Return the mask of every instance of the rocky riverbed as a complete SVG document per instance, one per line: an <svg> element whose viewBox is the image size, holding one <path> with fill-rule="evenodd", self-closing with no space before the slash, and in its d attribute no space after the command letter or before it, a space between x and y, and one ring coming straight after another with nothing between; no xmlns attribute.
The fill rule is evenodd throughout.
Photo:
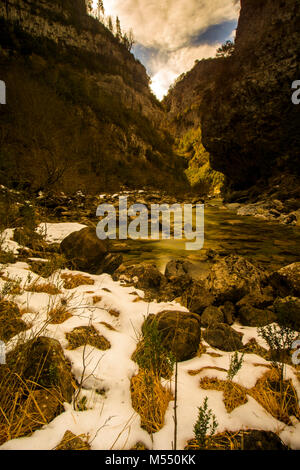
<svg viewBox="0 0 300 470"><path fill-rule="evenodd" d="M166 250L162 240L154 243L143 241L100 241L95 234L95 210L100 201L117 204L119 194L87 197L80 193L71 198L61 194L47 198L41 194L24 203L24 195L2 189L10 203L10 216L14 223L2 232L0 314L1 318L0 339L6 344L5 378L18 367L18 374L26 384L34 382L34 386L18 405L18 412L27 417L18 432L0 433L2 449L41 449L64 448L67 432L84 447L95 449L125 448L172 449L175 382L174 370L168 378L162 370L151 385L161 399L145 406L143 388L146 356L140 355L147 344L149 327L155 319L160 346L178 362L178 448L193 447L193 427L197 418L197 410L206 396L218 422L216 442L243 430L251 448L257 448L254 432L261 432L260 439L268 441L271 448L300 448L299 399L300 395L299 368L292 361L291 345L278 349L259 334L259 328L287 324L293 341L297 339L300 329L300 284L299 235L297 227L288 227L255 218L238 216L220 200L206 200L206 245L201 253L187 253L171 239ZM284 386L293 397L287 410L280 412L280 394L267 388L278 381L275 363L284 364ZM129 201L146 204L176 202L172 197L156 192L127 191ZM228 376L235 352L242 356L242 366L231 382ZM263 393L274 394L274 406L267 405ZM192 196L182 201L194 204L203 201ZM155 416L155 426L144 410L148 407ZM36 419L36 402L44 417ZM1 388L5 385L0 369ZM46 359L41 370L41 358Z"/></svg>

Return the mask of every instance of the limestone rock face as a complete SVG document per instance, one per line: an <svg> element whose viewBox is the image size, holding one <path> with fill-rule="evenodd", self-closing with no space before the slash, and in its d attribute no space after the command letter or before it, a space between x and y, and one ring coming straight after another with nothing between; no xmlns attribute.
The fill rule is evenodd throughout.
<svg viewBox="0 0 300 470"><path fill-rule="evenodd" d="M299 6L297 0L285 0L278 2L271 0L242 0L240 17L237 30L235 51L232 57L219 62L219 70L215 77L214 82L202 103L202 129L204 146L210 152L212 167L224 173L236 187L247 187L256 182L260 176L268 175L278 167L288 168L296 173L300 170L297 161L300 143L298 127L298 110L291 100L291 86L293 81L299 78ZM285 155L284 163L279 160Z"/></svg>
<svg viewBox="0 0 300 470"><path fill-rule="evenodd" d="M226 187L238 191L244 190L256 184L262 178L264 187L267 178L283 175L297 176L299 188L299 165L298 161L300 142L298 126L298 107L292 103L292 82L299 79L299 30L300 12L297 0L241 0L240 16L237 29L234 54L232 56L198 61L193 69L180 77L164 101L168 114L169 125L173 132L180 135L192 128L201 128L202 132L201 140L209 156L211 168L226 175ZM195 163L195 172L204 164L200 160ZM298 184L294 184L295 192Z"/></svg>
<svg viewBox="0 0 300 470"><path fill-rule="evenodd" d="M5 156L9 152L11 184L26 181L35 190L58 186L60 190L71 193L82 188L90 193L118 187L122 184L142 187L146 184L163 188L168 180L171 186L178 183L186 187L182 161L172 150L172 140L167 130L162 127L164 113L161 105L150 90L149 79L145 68L111 32L99 21L87 14L85 0L12 0L0 3L0 22L1 26L0 53L1 80L5 81L7 90L11 90L1 121L5 129L5 139L0 143ZM15 136L18 132L18 146Z"/></svg>

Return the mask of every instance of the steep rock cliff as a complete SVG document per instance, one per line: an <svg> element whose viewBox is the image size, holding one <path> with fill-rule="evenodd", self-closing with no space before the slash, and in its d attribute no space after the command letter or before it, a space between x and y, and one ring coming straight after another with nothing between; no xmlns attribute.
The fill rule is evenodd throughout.
<svg viewBox="0 0 300 470"><path fill-rule="evenodd" d="M300 15L299 2L295 0L241 0L241 11L237 31L234 55L219 63L219 68L212 85L202 102L202 128L204 145L210 153L212 166L226 175L230 183L237 189L245 188L257 182L261 177L265 178L278 173L299 173L299 152L300 148L299 127L299 108L292 103L291 98L292 93L291 88L292 82L300 77L299 62L300 30Z"/></svg>
<svg viewBox="0 0 300 470"><path fill-rule="evenodd" d="M172 139L166 130L162 129L163 113L162 107L150 91L149 80L144 67L100 22L87 15L84 0L7 0L0 3L0 79L6 81L7 93L7 105L0 108L0 183L17 185L22 183L36 189L47 187L55 187L68 191L82 189L93 191L117 187L121 184L132 186L142 186L146 184L166 187L166 182L172 187L185 185L182 162L172 151Z"/></svg>
<svg viewBox="0 0 300 470"><path fill-rule="evenodd" d="M202 142L209 156L211 168L226 174L227 186L239 190L248 188L261 180L262 188L268 184L266 180L277 181L280 175L289 175L288 181L297 181L289 176L299 176L299 154L300 148L299 115L300 107L293 104L291 100L292 93L291 86L294 80L300 79L299 57L300 43L300 15L299 2L295 0L241 0L241 8L236 37L234 55L227 57L199 61L192 70L179 79L165 100L172 131L181 135L192 127L202 129ZM196 162L191 171L196 172L201 162Z"/></svg>
<svg viewBox="0 0 300 470"><path fill-rule="evenodd" d="M187 176L191 184L199 191L205 193L209 191L218 191L223 182L223 178L221 174L211 169L209 162L209 154L203 145L201 123L203 110L202 101L206 95L211 89L220 66L225 60L224 58L199 60L191 71L179 77L174 85L169 91L163 102L167 115L167 121L170 131L176 138L176 144L177 150L188 162L188 167L186 171Z"/></svg>

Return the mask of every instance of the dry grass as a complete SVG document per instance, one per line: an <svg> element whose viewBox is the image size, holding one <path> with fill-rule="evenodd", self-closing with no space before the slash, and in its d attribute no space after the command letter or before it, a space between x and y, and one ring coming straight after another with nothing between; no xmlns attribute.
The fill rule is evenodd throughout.
<svg viewBox="0 0 300 470"><path fill-rule="evenodd" d="M212 370L223 371L227 372L227 370L223 368L211 366L206 366L208 367L203 367L199 369L195 370L189 370L188 373L189 375L193 376L197 375L205 370L211 369Z"/></svg>
<svg viewBox="0 0 300 470"><path fill-rule="evenodd" d="M290 380L284 380L281 385L279 371L274 368L269 370L258 380L253 388L249 389L233 382L212 378L204 377L200 382L200 387L207 390L214 390L223 391L223 399L227 412L229 413L239 406L247 402L247 395L251 396L269 413L276 419L288 425L292 424L289 417L294 416L300 421L300 411L298 401L297 393Z"/></svg>
<svg viewBox="0 0 300 470"><path fill-rule="evenodd" d="M222 357L222 355L217 353L211 352L206 352L206 354L210 356L215 358Z"/></svg>
<svg viewBox="0 0 300 470"><path fill-rule="evenodd" d="M82 285L94 285L95 281L89 277L81 274L75 274L77 275L71 274L66 274L66 273L61 275L61 277L64 281L63 286L66 289L73 289Z"/></svg>
<svg viewBox="0 0 300 470"><path fill-rule="evenodd" d="M69 345L68 349L72 350L88 344L91 346L101 350L108 350L111 346L110 342L103 336L98 333L96 329L92 326L87 326L85 327L78 327L74 329L69 333L66 333L67 340L69 341Z"/></svg>
<svg viewBox="0 0 300 470"><path fill-rule="evenodd" d="M7 366L0 366L0 387L1 391L0 402L0 445L9 440L32 434L36 430L48 423L63 409L63 399L59 391L54 388L50 389L43 389L32 380L21 379L23 378L12 369Z"/></svg>
<svg viewBox="0 0 300 470"><path fill-rule="evenodd" d="M105 327L112 331L116 331L116 329L111 325L106 322L102 321L99 323L105 326Z"/></svg>
<svg viewBox="0 0 300 470"><path fill-rule="evenodd" d="M46 293L50 295L57 295L61 293L60 289L58 287L51 283L41 283L35 282L31 284L26 288L26 291L37 293Z"/></svg>
<svg viewBox="0 0 300 470"><path fill-rule="evenodd" d="M207 347L201 342L200 341L199 347L197 352L197 356L200 357L201 355L206 353L207 349Z"/></svg>
<svg viewBox="0 0 300 470"><path fill-rule="evenodd" d="M56 450L89 450L90 446L87 440L87 436L83 434L77 436L72 433L71 431L67 430L64 435L62 440L55 449Z"/></svg>
<svg viewBox="0 0 300 470"><path fill-rule="evenodd" d="M236 408L248 402L247 395L247 389L233 382L221 380L216 378L211 378L205 377L199 382L202 389L209 390L217 390L223 392L223 399L225 407L227 412L230 413Z"/></svg>
<svg viewBox="0 0 300 470"><path fill-rule="evenodd" d="M14 302L5 300L0 300L0 340L7 342L12 338L23 331L24 331L31 327L25 323L21 318L21 312L17 305Z"/></svg>
<svg viewBox="0 0 300 470"><path fill-rule="evenodd" d="M62 305L58 305L60 306L55 307L48 312L48 317L51 324L61 324L65 322L67 320L72 317L72 314L67 310L66 306Z"/></svg>
<svg viewBox="0 0 300 470"><path fill-rule="evenodd" d="M269 412L272 416L288 425L292 424L290 420L289 416L294 416L300 421L300 409L299 409L297 393L290 380L285 380L280 384L280 374L278 370L274 368L272 368L263 375L257 382L254 388L250 390L249 394Z"/></svg>
<svg viewBox="0 0 300 470"><path fill-rule="evenodd" d="M229 432L225 431L225 432L217 434L211 437L210 438L210 447L216 450L237 450L242 448L241 442L243 438L242 431L234 432ZM199 450L199 447L195 438L188 441L187 447L186 445L184 450Z"/></svg>
<svg viewBox="0 0 300 470"><path fill-rule="evenodd" d="M108 313L111 315L117 318L120 316L120 311L116 309L110 309L109 308Z"/></svg>
<svg viewBox="0 0 300 470"><path fill-rule="evenodd" d="M3 274L1 276L0 274L1 279L5 281L6 282L6 286L9 286L9 292L6 292L10 295L16 296L22 294L22 289L19 282L18 281Z"/></svg>
<svg viewBox="0 0 300 470"><path fill-rule="evenodd" d="M160 430L164 424L164 417L170 401L173 400L173 396L170 391L162 386L159 376L155 375L152 371L147 370L147 371L140 369L139 374L131 379L131 391L132 405L134 409L141 417L141 427L150 433L154 433Z"/></svg>

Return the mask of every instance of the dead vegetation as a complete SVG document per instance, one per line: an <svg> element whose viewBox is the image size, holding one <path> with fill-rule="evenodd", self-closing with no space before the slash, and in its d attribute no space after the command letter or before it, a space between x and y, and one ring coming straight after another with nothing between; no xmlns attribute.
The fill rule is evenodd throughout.
<svg viewBox="0 0 300 470"><path fill-rule="evenodd" d="M94 285L95 281L89 277L81 274L69 274L65 273L61 275L61 277L64 281L63 286L65 289L73 289L78 287L82 285Z"/></svg>
<svg viewBox="0 0 300 470"><path fill-rule="evenodd" d="M298 401L297 393L293 385L291 380L287 380L281 381L279 370L272 368L266 371L262 377L258 380L253 388L248 389L236 383L216 378L203 377L200 382L200 388L207 390L215 390L222 391L224 404L228 413L232 412L237 407L247 403L247 395L252 397L269 413L276 419L290 426L292 424L289 416L295 416L299 421L300 417L300 411Z"/></svg>
<svg viewBox="0 0 300 470"><path fill-rule="evenodd" d="M82 434L77 436L71 432L72 431L67 430L64 435L62 440L57 446L54 450L90 450L90 446L88 442L87 438L89 437L84 434Z"/></svg>
<svg viewBox="0 0 300 470"><path fill-rule="evenodd" d="M37 281L28 286L25 290L30 292L39 293L45 293L51 295L57 295L61 293L61 290L56 286L52 283L48 282L49 283L40 283Z"/></svg>
<svg viewBox="0 0 300 470"><path fill-rule="evenodd" d="M85 327L79 327L75 328L70 332L65 334L69 343L69 347L68 348L72 350L78 348L87 344L100 350L108 350L111 346L110 342L103 336L99 334L97 330L92 326L87 326Z"/></svg>
<svg viewBox="0 0 300 470"><path fill-rule="evenodd" d="M137 376L134 376L131 381L131 389L132 405L134 409L141 417L141 427L151 434L160 430L164 424L164 417L170 401L174 399L170 390L162 386L160 379L156 374L151 371L140 370Z"/></svg>
<svg viewBox="0 0 300 470"><path fill-rule="evenodd" d="M52 324L61 324L65 322L67 320L72 317L72 314L68 311L66 306L64 305L58 305L58 306L51 309L48 313L49 322Z"/></svg>

